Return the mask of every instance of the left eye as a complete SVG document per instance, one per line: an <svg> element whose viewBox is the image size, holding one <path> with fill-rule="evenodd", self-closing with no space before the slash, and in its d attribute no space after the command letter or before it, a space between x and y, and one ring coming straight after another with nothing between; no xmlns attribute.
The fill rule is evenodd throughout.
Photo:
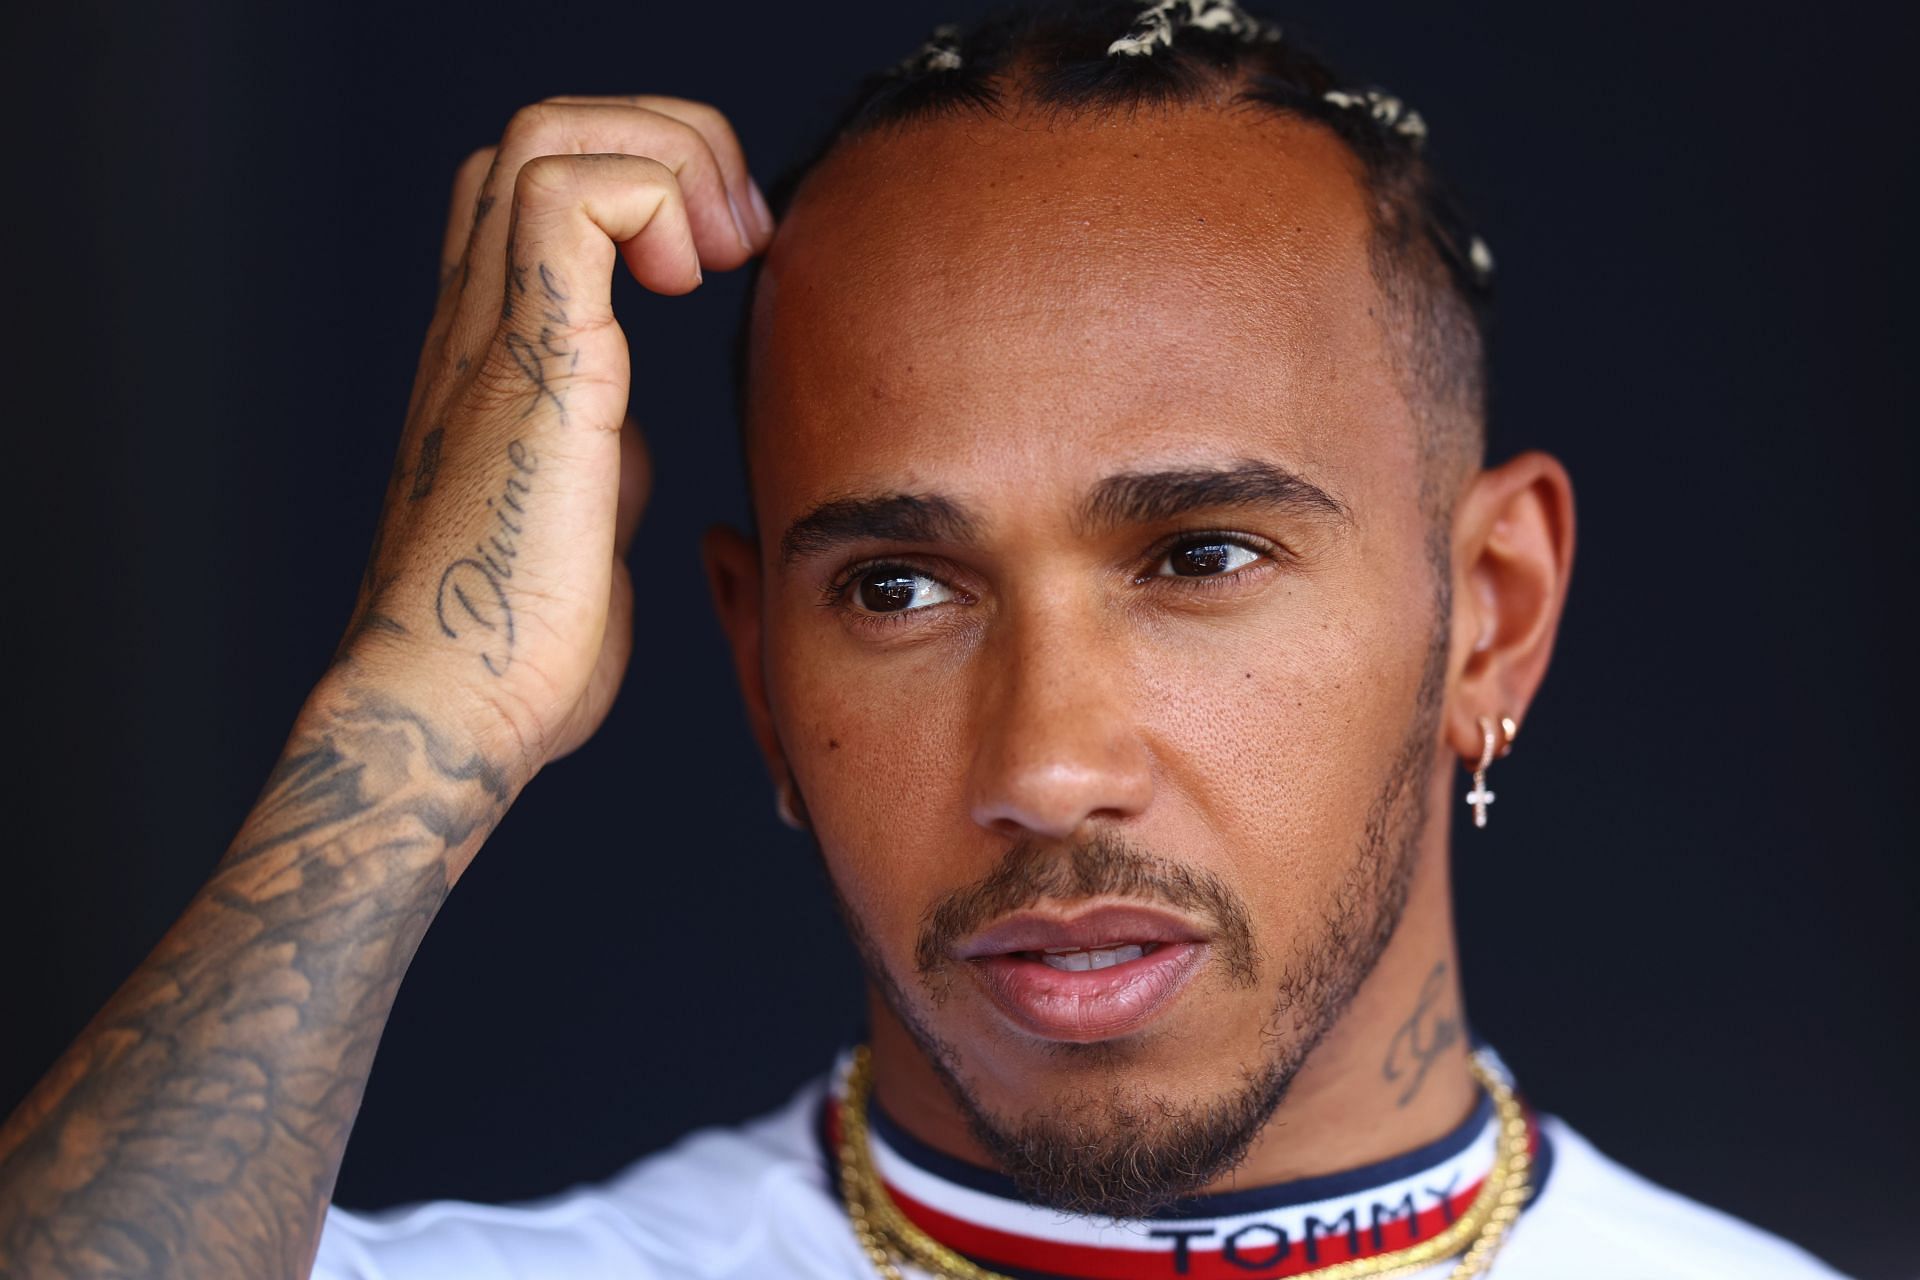
<svg viewBox="0 0 1920 1280"><path fill-rule="evenodd" d="M881 567L862 574L853 581L851 594L860 609L877 614L900 613L945 602L954 598L951 589L932 577L899 567Z"/></svg>
<svg viewBox="0 0 1920 1280"><path fill-rule="evenodd" d="M1160 562L1155 571L1157 576L1207 577L1230 573L1261 558L1261 553L1241 544L1217 539L1210 539L1183 544L1172 549Z"/></svg>

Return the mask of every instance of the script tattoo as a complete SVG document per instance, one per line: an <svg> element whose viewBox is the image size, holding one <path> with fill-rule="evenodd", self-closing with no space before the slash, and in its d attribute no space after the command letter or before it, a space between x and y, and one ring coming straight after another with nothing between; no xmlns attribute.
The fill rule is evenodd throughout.
<svg viewBox="0 0 1920 1280"><path fill-rule="evenodd" d="M513 662L517 623L509 589L528 513L523 501L531 492L539 458L518 438L507 445L508 473L500 492L486 501L491 517L488 530L471 554L455 560L444 568L436 591L435 614L442 633L450 639L478 638L483 666L495 677L502 675ZM545 263L515 265L510 242L508 275L503 293L501 320L517 325L503 334L502 344L532 390L521 416L525 418L545 404L564 425L568 414L559 379L574 373L580 354L567 340L569 294L559 278ZM531 326L533 338L521 331Z"/></svg>
<svg viewBox="0 0 1920 1280"><path fill-rule="evenodd" d="M1395 1104L1405 1108L1416 1095L1433 1063L1461 1038L1461 1027L1458 1019L1435 1011L1434 1007L1444 994L1447 962L1437 963L1424 982L1411 1015L1396 1031L1383 1066L1383 1076L1390 1083L1408 1080Z"/></svg>
<svg viewBox="0 0 1920 1280"><path fill-rule="evenodd" d="M441 632L455 641L468 634L480 638L482 663L491 674L501 676L512 662L516 636L515 611L506 585L513 577L513 563L519 553L519 539L525 528L526 509L522 500L533 491L531 481L538 469L538 457L518 439L508 443L506 454L510 469L499 494L486 500L492 519L483 541L474 543L474 555L458 558L444 569L436 594L435 609Z"/></svg>
<svg viewBox="0 0 1920 1280"><path fill-rule="evenodd" d="M528 284L528 270L523 266L511 267L503 296L502 320L514 319L517 309L531 300L538 309L532 318L537 324L536 337L530 338L517 330L507 332L502 340L511 357L535 391L522 416L528 416L544 403L551 406L563 424L568 419L565 401L552 382L552 372L571 374L577 368L579 350L567 344L564 331L569 322L565 307L570 299L557 277L543 262L534 269L537 277L537 296L533 296Z"/></svg>
<svg viewBox="0 0 1920 1280"><path fill-rule="evenodd" d="M0 1130L0 1275L26 1277L305 1276L379 1038L404 971L464 859L503 813L512 788L485 758L456 749L428 720L390 697L363 690L342 690L309 706L241 832L179 920Z"/></svg>

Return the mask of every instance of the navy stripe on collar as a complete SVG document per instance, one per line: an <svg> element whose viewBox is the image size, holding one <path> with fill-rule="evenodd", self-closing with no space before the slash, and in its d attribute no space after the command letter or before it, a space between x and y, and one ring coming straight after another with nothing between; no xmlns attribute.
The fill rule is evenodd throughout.
<svg viewBox="0 0 1920 1280"><path fill-rule="evenodd" d="M1494 1112L1491 1099L1483 1090L1472 1112L1459 1126L1440 1138L1404 1154L1350 1170L1247 1189L1186 1198L1154 1214L1155 1220L1185 1220L1218 1218L1291 1207L1354 1194L1419 1173L1465 1151L1483 1133ZM1010 1177L938 1151L910 1135L874 1099L870 1100L869 1123L876 1133L904 1159L947 1181L979 1192L1013 1200L1024 1200Z"/></svg>

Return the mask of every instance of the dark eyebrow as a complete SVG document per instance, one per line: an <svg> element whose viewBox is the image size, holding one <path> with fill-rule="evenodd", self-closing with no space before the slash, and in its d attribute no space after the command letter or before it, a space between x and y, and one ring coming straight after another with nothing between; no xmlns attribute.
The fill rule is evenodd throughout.
<svg viewBox="0 0 1920 1280"><path fill-rule="evenodd" d="M963 542L975 539L978 522L962 506L947 498L932 494L893 493L836 498L823 503L792 523L781 538L781 563L827 551L840 544L858 541L920 542Z"/></svg>
<svg viewBox="0 0 1920 1280"><path fill-rule="evenodd" d="M1353 517L1346 504L1306 478L1272 463L1248 459L1213 468L1119 474L1096 484L1084 507L1084 519L1094 528L1163 521L1192 511L1212 507L1258 505L1295 511L1299 514L1353 524Z"/></svg>

